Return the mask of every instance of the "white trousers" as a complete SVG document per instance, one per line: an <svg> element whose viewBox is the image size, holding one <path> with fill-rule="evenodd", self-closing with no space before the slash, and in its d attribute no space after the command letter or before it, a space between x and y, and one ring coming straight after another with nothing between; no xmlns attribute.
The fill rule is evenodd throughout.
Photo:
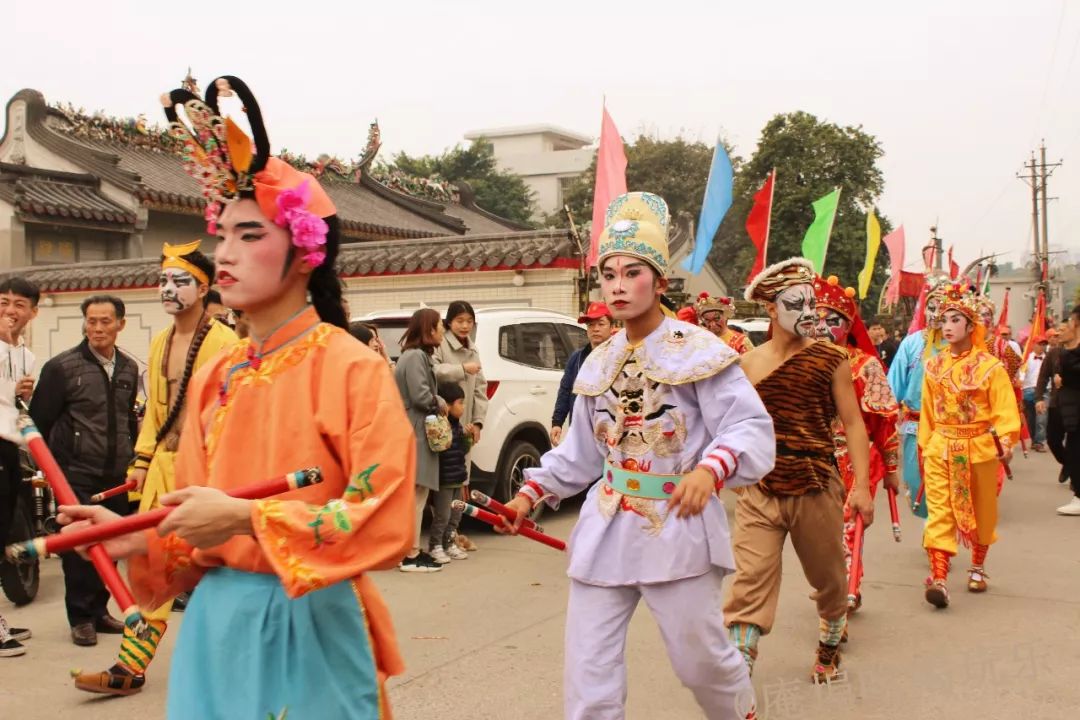
<svg viewBox="0 0 1080 720"><path fill-rule="evenodd" d="M697 577L664 583L630 586L602 587L571 580L565 638L564 706L566 720L623 720L627 691L625 648L628 625L640 599L644 599L660 629L672 667L683 685L691 689L707 720L745 720L754 709L754 693L747 667L739 651L730 644L722 613L722 579L719 572L713 571Z"/></svg>

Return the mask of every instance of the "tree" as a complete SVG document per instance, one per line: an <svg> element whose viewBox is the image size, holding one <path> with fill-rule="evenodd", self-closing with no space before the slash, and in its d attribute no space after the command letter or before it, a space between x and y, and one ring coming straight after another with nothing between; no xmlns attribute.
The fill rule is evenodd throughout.
<svg viewBox="0 0 1080 720"><path fill-rule="evenodd" d="M843 188L826 258L824 275L835 274L846 285L854 287L865 260L866 240L866 214L880 196L885 180L876 162L884 153L876 138L859 127L843 127L822 121L805 111L776 115L764 127L758 146L750 160L741 166L735 180L733 205L720 228L710 257L730 288L743 287L756 251L745 230L745 221L753 202L753 195L773 168L777 168L767 261L771 263L801 253L801 240L814 217L811 203L838 186ZM888 265L887 250L882 246L876 259L869 293L862 305L863 317L873 317ZM892 223L878 211L883 236L892 230Z"/></svg>
<svg viewBox="0 0 1080 720"><path fill-rule="evenodd" d="M466 181L475 193L477 205L492 213L519 223L531 224L534 209L532 192L521 177L512 173L498 170L495 160L493 146L483 138L478 138L465 149L458 145L440 155L427 155L412 157L401 151L394 157L391 167L412 176L424 178L436 178L452 182Z"/></svg>
<svg viewBox="0 0 1080 720"><path fill-rule="evenodd" d="M632 191L644 190L658 194L666 200L673 218L681 211L689 212L696 219L700 211L713 155L713 147L698 141L690 142L681 137L667 141L641 134L632 143L625 146L627 158L627 188ZM589 169L570 184L564 198L579 225L583 226L591 220L596 171L595 156ZM553 226L566 226L565 214L561 210L545 217L545 224ZM734 167L741 160L732 155L731 146L724 140Z"/></svg>

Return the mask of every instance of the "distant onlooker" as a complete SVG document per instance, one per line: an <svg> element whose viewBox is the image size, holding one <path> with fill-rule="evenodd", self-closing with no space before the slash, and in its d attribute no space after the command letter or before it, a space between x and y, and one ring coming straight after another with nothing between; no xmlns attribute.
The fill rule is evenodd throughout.
<svg viewBox="0 0 1080 720"><path fill-rule="evenodd" d="M1056 398L1057 404L1050 411L1050 424L1060 423L1060 429L1064 435L1063 454L1061 460L1071 483L1073 498L1067 504L1057 508L1057 514L1080 517L1080 306L1076 306L1070 315L1067 328L1062 337L1059 371L1059 375L1055 377L1055 384L1060 377L1060 387Z"/></svg>
<svg viewBox="0 0 1080 720"><path fill-rule="evenodd" d="M891 338L882 325L876 323L869 328L870 337L876 348L880 359L886 370L888 369L899 347L899 342L895 339Z"/></svg>
<svg viewBox="0 0 1080 720"><path fill-rule="evenodd" d="M550 437L553 444L557 445L561 439L564 424L571 414L574 402L573 387L582 364L594 349L611 337L614 323L610 310L604 302L590 302L585 313L578 318L578 322L586 325L587 331L588 343L576 351L568 358L558 391L551 424Z"/></svg>
<svg viewBox="0 0 1080 720"><path fill-rule="evenodd" d="M231 328L235 327L231 311L223 303L220 293L217 290L211 289L207 292L205 310L208 315L223 324Z"/></svg>
<svg viewBox="0 0 1080 720"><path fill-rule="evenodd" d="M442 566L434 560L430 554L420 546L421 524L429 493L439 489L439 456L430 448L427 438L426 417L445 413L445 404L438 399L432 356L443 340L443 327L438 312L429 308L423 308L413 313L401 341L402 352L395 368L394 375L416 438L416 506L414 543L411 552L402 561L398 569L404 572L431 572L441 570Z"/></svg>
<svg viewBox="0 0 1080 720"><path fill-rule="evenodd" d="M370 324L358 321L352 321L349 325L349 331L352 336L379 354L393 367L393 364L388 355L384 344L381 339L375 326Z"/></svg>
<svg viewBox="0 0 1080 720"><path fill-rule="evenodd" d="M30 414L82 504L89 504L91 495L123 483L133 456L138 427L134 412L139 379L137 362L116 347L117 336L125 327L125 304L115 296L97 295L86 298L81 305L84 322L84 340L76 347L63 352L46 362L30 405ZM70 552L61 554L65 583L65 602L73 642L77 645L96 645L98 632L122 634L124 624L110 616L107 610L109 594L91 563ZM101 503L120 515L128 512L127 495L119 495Z"/></svg>
<svg viewBox="0 0 1080 720"><path fill-rule="evenodd" d="M468 554L454 542L455 526L450 522L455 514L460 518L461 513L452 509L452 501L459 498L468 480L467 455L471 445L471 436L465 431L461 421L465 411L463 390L455 383L440 383L438 393L446 405L451 428L452 440L450 447L439 453L439 490L433 493L433 519L429 533L429 553L438 564L445 564L451 561L468 559Z"/></svg>

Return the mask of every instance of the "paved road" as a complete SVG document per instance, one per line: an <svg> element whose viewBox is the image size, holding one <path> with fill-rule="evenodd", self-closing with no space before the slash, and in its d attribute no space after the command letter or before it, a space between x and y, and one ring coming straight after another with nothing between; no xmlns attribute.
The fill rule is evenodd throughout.
<svg viewBox="0 0 1080 720"><path fill-rule="evenodd" d="M815 688L806 681L817 631L814 607L795 555L787 550L778 626L763 642L755 674L761 716L767 720L877 718L1073 718L1080 712L1080 684L1074 679L1080 663L1080 519L1055 516L1053 509L1068 499L1068 492L1055 482L1056 469L1046 454L1015 462L1017 480L1004 490L1000 542L990 552L991 592L979 597L963 591L963 573L953 573L953 607L937 612L922 600L921 583L927 572L915 520L904 514L904 542L895 545L885 521L871 529L867 539L865 605L851 625L851 643L845 655L846 679L829 688ZM409 672L391 683L397 720L454 720L477 719L554 720L561 717L562 637L566 591L563 557L541 545L477 532L480 551L432 576L381 573L377 579L392 607ZM117 700L96 698L74 691L66 674L71 667L98 668L111 664L115 648L110 641L88 649L71 646L63 618L62 583L57 562L50 561L40 597L27 608L16 609L0 598L0 611L15 625L30 625L36 633L26 657L0 660L0 717L27 720L78 717L82 720L113 719L119 713L147 720L162 719L169 652L179 622L170 629L146 690L139 696ZM627 652L630 664L629 720L662 720L700 717L690 694L680 686L667 664L660 637L646 609L634 617ZM571 507L545 522L550 533L566 537L577 513ZM883 499L878 518L888 518ZM968 560L961 557L956 564L962 572Z"/></svg>

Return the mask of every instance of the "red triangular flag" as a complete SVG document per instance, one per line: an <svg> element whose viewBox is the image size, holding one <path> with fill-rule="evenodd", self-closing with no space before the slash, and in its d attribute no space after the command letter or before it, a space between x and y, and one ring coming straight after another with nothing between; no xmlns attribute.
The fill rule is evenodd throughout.
<svg viewBox="0 0 1080 720"><path fill-rule="evenodd" d="M950 245L948 252L948 261L949 265L950 279L954 281L958 279L960 272L959 266L953 259L953 247Z"/></svg>
<svg viewBox="0 0 1080 720"><path fill-rule="evenodd" d="M1005 292L1000 314L997 324L997 333L1008 326L1009 293L1008 287Z"/></svg>
<svg viewBox="0 0 1080 720"><path fill-rule="evenodd" d="M767 177L761 188L755 193L753 206L747 218L745 227L750 238L757 250L756 256L747 278L747 284L759 273L765 268L767 256L767 246L771 221L771 209L776 172L775 168Z"/></svg>

